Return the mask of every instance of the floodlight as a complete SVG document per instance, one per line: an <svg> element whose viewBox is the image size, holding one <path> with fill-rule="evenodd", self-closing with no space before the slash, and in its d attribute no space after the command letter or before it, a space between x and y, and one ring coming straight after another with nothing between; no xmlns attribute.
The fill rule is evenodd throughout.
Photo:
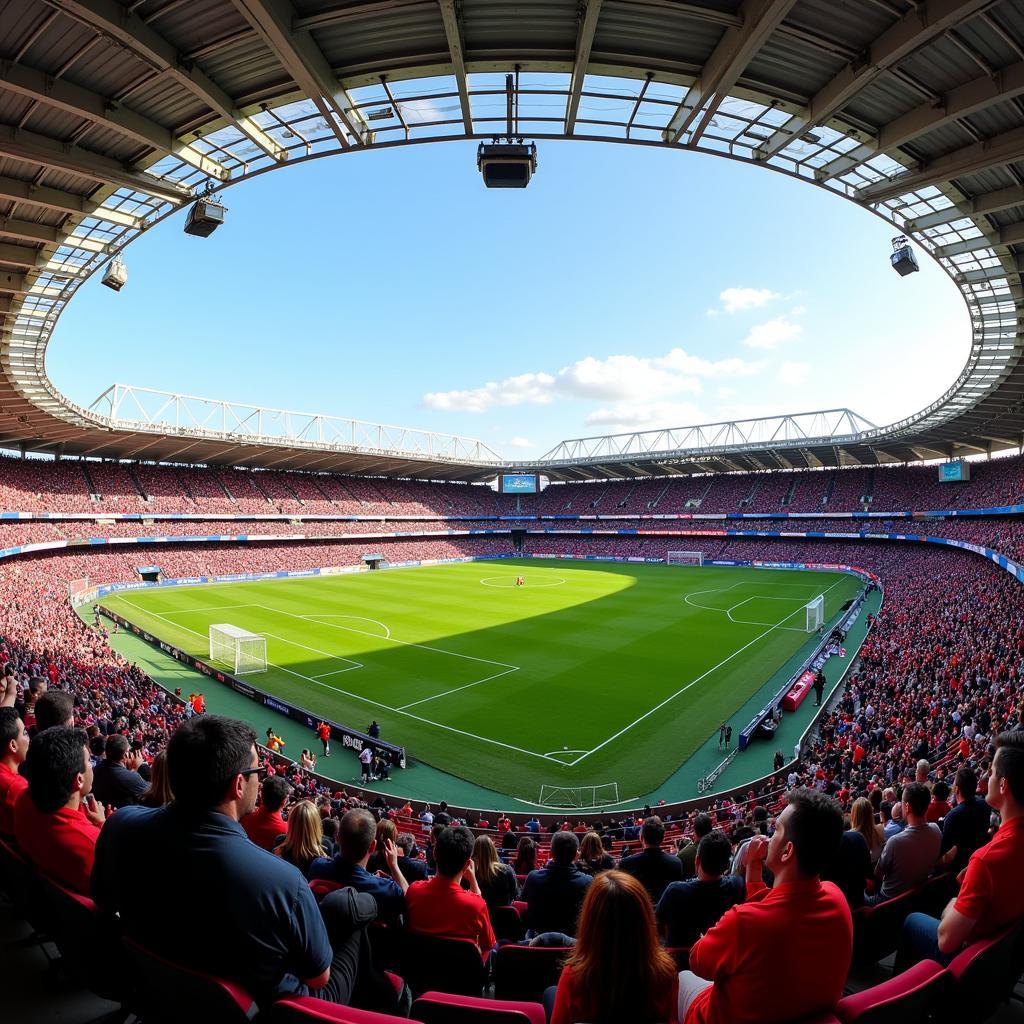
<svg viewBox="0 0 1024 1024"><path fill-rule="evenodd" d="M537 144L504 143L482 144L478 146L477 163L487 188L524 188L528 185L537 166Z"/></svg>
<svg viewBox="0 0 1024 1024"><path fill-rule="evenodd" d="M101 279L101 283L118 293L126 283L128 276L126 266L119 256L111 260L108 264Z"/></svg>
<svg viewBox="0 0 1024 1024"><path fill-rule="evenodd" d="M205 197L197 200L190 209L184 229L185 233L203 237L207 237L224 222L226 209L221 203L209 197Z"/></svg>
<svg viewBox="0 0 1024 1024"><path fill-rule="evenodd" d="M892 266L902 277L920 271L916 257L905 236L901 235L892 239L892 246L893 250L890 258Z"/></svg>
<svg viewBox="0 0 1024 1024"><path fill-rule="evenodd" d="M516 65L515 74L506 75L506 131L504 143L496 136L490 144L480 143L477 154L477 164L487 188L526 188L537 166L537 148L535 143L525 143L519 132L519 118L518 111L520 66Z"/></svg>

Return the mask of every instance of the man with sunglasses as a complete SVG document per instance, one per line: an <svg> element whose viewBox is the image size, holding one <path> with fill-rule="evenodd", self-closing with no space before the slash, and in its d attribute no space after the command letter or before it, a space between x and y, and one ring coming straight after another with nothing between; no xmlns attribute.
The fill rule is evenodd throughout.
<svg viewBox="0 0 1024 1024"><path fill-rule="evenodd" d="M254 808L264 769L259 763L253 730L243 722L207 714L182 724L170 739L167 750L167 769L174 800L163 808L123 807L107 824L97 847L92 882L93 897L104 912L119 913L124 931L142 945L163 957L242 984L263 1008L284 995L312 993L331 1001L386 1010L396 1009L395 992L370 971L364 927L377 916L373 898L344 888L328 895L319 908L300 870L251 843L239 821Z"/></svg>

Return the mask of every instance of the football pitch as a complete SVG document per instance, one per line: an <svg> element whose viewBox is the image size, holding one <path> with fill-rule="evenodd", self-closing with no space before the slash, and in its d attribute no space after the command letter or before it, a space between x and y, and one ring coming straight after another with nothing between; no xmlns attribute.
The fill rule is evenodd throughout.
<svg viewBox="0 0 1024 1024"><path fill-rule="evenodd" d="M805 604L824 593L827 624L862 587L862 581L845 573L534 560L480 562L288 580L159 588L108 596L100 602L145 630L205 660L209 625L228 623L267 637L268 670L244 677L254 685L314 713L362 730L373 717L382 726L382 739L405 746L409 757L514 797L536 801L542 786L602 786L615 782L622 800L649 792L671 774L728 719L737 734L744 724L732 716L776 671L814 639L805 632Z"/></svg>

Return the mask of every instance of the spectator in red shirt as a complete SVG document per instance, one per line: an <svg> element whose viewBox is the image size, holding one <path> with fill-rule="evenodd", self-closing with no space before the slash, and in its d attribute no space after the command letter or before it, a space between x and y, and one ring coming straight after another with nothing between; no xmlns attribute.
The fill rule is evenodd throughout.
<svg viewBox="0 0 1024 1024"><path fill-rule="evenodd" d="M472 832L464 826L446 827L435 840L434 855L437 871L433 878L411 884L406 894L409 929L413 931L430 935L470 939L476 943L485 958L496 942L485 901L480 894L472 858L474 839ZM464 876L470 887L468 891L460 887Z"/></svg>
<svg viewBox="0 0 1024 1024"><path fill-rule="evenodd" d="M933 783L931 800L926 813L926 821L930 823L937 823L944 818L952 808L948 798L950 794L950 786L942 780Z"/></svg>
<svg viewBox="0 0 1024 1024"><path fill-rule="evenodd" d="M949 902L940 921L921 913L911 914L905 922L899 961L901 967L926 957L947 964L966 943L991 936L1007 925L1024 917L1024 887L1020 883L1020 866L1024 861L1024 731L1003 732L996 740L997 748L988 782L987 803L1000 814L1001 825L991 840L972 854L965 871L959 894Z"/></svg>
<svg viewBox="0 0 1024 1024"><path fill-rule="evenodd" d="M13 809L18 798L28 785L27 779L19 773L19 768L25 760L29 746L29 736L17 711L11 706L0 707L0 835L13 836L14 832Z"/></svg>
<svg viewBox="0 0 1024 1024"><path fill-rule="evenodd" d="M90 881L95 847L104 819L103 809L91 795L93 775L85 732L68 726L55 726L37 734L30 744L25 764L29 785L16 802L14 814L14 834L18 845L39 871L80 894L88 896L91 892Z"/></svg>
<svg viewBox="0 0 1024 1024"><path fill-rule="evenodd" d="M842 995L852 954L852 919L847 903L838 887L819 878L823 867L835 857L842 839L843 817L836 801L808 789L791 790L771 841L760 835L751 838L746 858L747 902L731 908L690 950L690 969L679 974L679 1021L683 1024L745 1024L794 1019L831 1009ZM762 865L774 874L774 886L769 890L762 881Z"/></svg>
<svg viewBox="0 0 1024 1024"><path fill-rule="evenodd" d="M642 883L621 871L607 871L598 876L588 890L580 916L577 943L561 974L557 988L545 991L545 1005L554 1003L549 1024L572 1024L577 1021L609 1021L660 1022L674 1019L678 988L678 978L674 961L659 943L649 896Z"/></svg>
<svg viewBox="0 0 1024 1024"><path fill-rule="evenodd" d="M260 805L242 819L241 824L251 841L265 850L273 852L281 837L287 835L287 824L280 812L284 807L292 791L292 786L284 778L277 776L269 776L263 781L261 789Z"/></svg>

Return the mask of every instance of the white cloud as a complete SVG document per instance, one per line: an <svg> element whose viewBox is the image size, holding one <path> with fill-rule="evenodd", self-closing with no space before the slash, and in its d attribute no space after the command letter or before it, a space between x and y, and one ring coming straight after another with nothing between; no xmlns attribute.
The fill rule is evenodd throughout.
<svg viewBox="0 0 1024 1024"><path fill-rule="evenodd" d="M789 341L793 341L802 334L802 326L780 317L752 327L747 336L742 343L750 348L770 351Z"/></svg>
<svg viewBox="0 0 1024 1024"><path fill-rule="evenodd" d="M550 403L556 398L620 402L654 402L685 394L700 394L704 380L726 379L753 375L762 371L765 364L735 357L714 361L692 355L680 348L673 348L663 356L649 357L614 355L603 358L588 356L561 369L554 375L542 372L523 374L470 389L427 393L422 400L427 407L444 411L484 412L492 407Z"/></svg>
<svg viewBox="0 0 1024 1024"><path fill-rule="evenodd" d="M773 300L779 298L779 294L765 288L730 287L722 291L719 296L725 312L731 314L748 309L761 307Z"/></svg>
<svg viewBox="0 0 1024 1024"><path fill-rule="evenodd" d="M623 430L668 428L692 425L703 421L705 417L695 405L688 403L656 402L619 402L612 406L598 409L586 416L586 425Z"/></svg>
<svg viewBox="0 0 1024 1024"><path fill-rule="evenodd" d="M520 436L516 436L503 443L503 447L520 449L524 449L533 447L533 443L527 438Z"/></svg>
<svg viewBox="0 0 1024 1024"><path fill-rule="evenodd" d="M780 383L790 386L798 386L803 384L807 379L810 369L810 364L802 362L783 362L778 369L777 376Z"/></svg>
<svg viewBox="0 0 1024 1024"><path fill-rule="evenodd" d="M496 406L515 406L526 403L547 404L553 400L555 379L551 375L543 373L528 373L507 378L500 382L489 382L477 388L444 392L432 392L424 395L423 402L429 408L445 411L483 412Z"/></svg>
<svg viewBox="0 0 1024 1024"><path fill-rule="evenodd" d="M718 398L722 399L726 399L735 397L737 393L737 389L727 386L722 386L718 388L717 393Z"/></svg>

